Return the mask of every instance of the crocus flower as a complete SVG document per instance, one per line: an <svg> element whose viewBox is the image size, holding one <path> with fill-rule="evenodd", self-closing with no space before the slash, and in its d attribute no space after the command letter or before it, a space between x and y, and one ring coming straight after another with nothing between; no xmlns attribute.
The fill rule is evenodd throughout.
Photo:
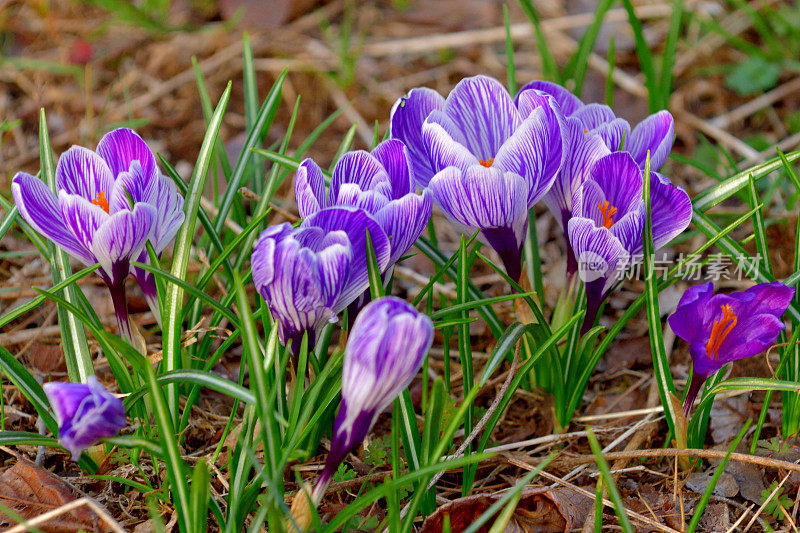
<svg viewBox="0 0 800 533"><path fill-rule="evenodd" d="M789 306L795 294L795 289L778 282L758 284L744 291L727 294L713 294L713 281L691 287L684 293L675 311L668 319L669 325L676 335L688 343L693 363L691 384L684 403L684 411L687 416L703 382L729 363L760 354L771 346L785 326L780 318Z"/></svg>
<svg viewBox="0 0 800 533"><path fill-rule="evenodd" d="M312 500L318 503L333 475L348 453L358 447L367 435L378 417L409 384L417 373L433 341L433 324L427 316L418 312L408 303L396 297L389 296L378 299L366 305L354 322L345 350L342 380L341 405L334 423L331 447L323 472L318 479L312 494Z"/></svg>
<svg viewBox="0 0 800 533"><path fill-rule="evenodd" d="M460 81L445 100L431 89L415 89L394 104L391 119L391 136L405 142L412 156L418 186L430 188L435 202L449 219L464 232L471 233L480 229L482 238L498 252L510 277L518 280L521 273L521 251L527 223L527 212L550 188L565 158L566 131L563 117L554 98L536 91L528 91L515 102L498 81L483 75Z"/></svg>
<svg viewBox="0 0 800 533"><path fill-rule="evenodd" d="M98 146L97 153L106 160L115 176L129 168L134 161L138 161L149 180L155 183L155 195L151 197L151 202L157 211L150 242L156 254L160 257L163 251L173 240L185 218L183 210L184 199L171 179L159 171L154 155L142 138L133 130L126 128L119 128L104 136ZM135 277L151 310L160 325L161 320L154 275L143 269L132 266L132 273ZM140 263L150 264L148 250L143 249L136 261Z"/></svg>
<svg viewBox="0 0 800 533"><path fill-rule="evenodd" d="M368 267L366 252L366 232L370 235L379 268L384 269L388 263L390 255L389 240L377 222L362 209L340 206L323 209L305 219L300 227L294 228L288 223L268 227L259 237L252 254L253 277L256 288L265 300L278 325L279 339L285 346L291 339L293 352L298 355L303 335L307 332L309 350L314 347L319 331L327 322L336 322L337 314L344 309L369 286Z"/></svg>
<svg viewBox="0 0 800 533"><path fill-rule="evenodd" d="M579 274L586 286L587 308L583 329L584 333L593 324L600 306L623 271L640 259L643 249L643 231L646 215L643 193L644 173L629 153L616 152L605 156L594 165L588 178L576 191L572 199L573 216L568 222L568 238L579 264ZM683 231L690 224L692 213L691 201L683 189L674 185L665 176L652 172L650 178L652 229L655 249L659 249Z"/></svg>
<svg viewBox="0 0 800 533"><path fill-rule="evenodd" d="M661 110L649 116L631 130L630 124L623 119L617 118L611 107L595 103L585 104L568 90L557 84L545 81L533 81L522 87L515 100L520 101L528 90L532 90L553 96L558 103L564 116L579 119L585 131L598 134L604 141L608 149L612 151L623 150L629 152L640 167L644 168L648 150L650 153L652 170L660 170L670 153L674 140L674 119L667 110Z"/></svg>
<svg viewBox="0 0 800 533"><path fill-rule="evenodd" d="M130 130L117 130L106 135L101 141L96 152L77 146L70 148L59 159L56 170L57 196L40 180L26 173L18 172L12 183L12 194L22 216L34 229L54 242L71 255L87 265L100 264L99 274L110 289L121 333L130 340L131 336L125 293L125 281L131 270L130 261L140 257L157 224L163 220L159 209L156 205L162 189L151 152L136 134Z"/></svg>
<svg viewBox="0 0 800 533"><path fill-rule="evenodd" d="M86 384L63 382L50 382L42 385L54 412L59 428L59 443L71 452L73 461L78 460L83 450L91 446L99 439L114 436L127 424L123 402L111 394L99 383L95 376L90 376Z"/></svg>
<svg viewBox="0 0 800 533"><path fill-rule="evenodd" d="M430 192L425 190L422 195L415 194L414 172L407 149L401 141L390 139L379 144L372 152L356 151L345 153L337 163L333 171L330 187L326 191L322 169L311 159L305 159L298 168L295 180L296 199L301 217L306 218L329 206L351 206L363 209L377 221L388 237L391 250L387 271L407 252L425 228L430 218L433 205Z"/></svg>

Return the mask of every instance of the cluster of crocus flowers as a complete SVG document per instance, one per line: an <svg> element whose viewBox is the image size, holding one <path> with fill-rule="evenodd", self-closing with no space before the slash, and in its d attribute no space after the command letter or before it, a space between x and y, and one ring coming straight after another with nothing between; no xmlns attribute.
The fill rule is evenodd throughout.
<svg viewBox="0 0 800 533"><path fill-rule="evenodd" d="M418 186L429 188L437 205L452 223L466 234L480 230L482 239L496 250L511 278L518 280L521 273L521 253L527 226L527 210L547 193L563 164L566 129L563 116L554 97L533 90L527 91L515 101L497 80L484 76L476 76L460 81L446 99L431 89L415 88L394 104L391 114L391 137L405 142L412 157Z"/></svg>
<svg viewBox="0 0 800 533"><path fill-rule="evenodd" d="M183 221L183 199L172 182L158 171L154 156L143 140L133 130L122 128L113 131L103 137L95 151L75 145L60 156L56 170L56 195L39 178L20 172L13 178L12 193L21 216L37 231L88 266L100 264L99 274L110 290L121 334L130 339L131 333L126 302L125 285L128 275L132 273L136 276L156 317L160 318L154 280L151 275L131 265L132 261L148 262L146 244L149 240L159 255L174 237Z"/></svg>
<svg viewBox="0 0 800 533"><path fill-rule="evenodd" d="M268 227L260 236L253 250L251 261L255 286L266 302L277 324L280 342L286 346L291 340L293 353L298 355L303 337L307 333L309 350L314 348L319 331L328 322L335 322L338 315L369 286L366 237L369 233L379 269L384 270L389 262L391 249L388 238L379 224L363 209L347 206L326 207L306 218L297 229L286 223Z"/></svg>
<svg viewBox="0 0 800 533"><path fill-rule="evenodd" d="M569 220L567 229L569 241L579 263L579 274L586 287L587 310L583 331L587 331L593 324L601 304L626 269L641 259L646 210L643 194L644 179L650 179L650 202L654 249L659 249L683 231L691 223L692 211L691 200L683 189L672 184L669 179L655 172L648 177L628 152L614 152L603 157L593 166L586 180L576 189L572 199L573 216Z"/></svg>
<svg viewBox="0 0 800 533"><path fill-rule="evenodd" d="M82 451L96 443L99 439L114 436L126 425L125 409L121 400L110 393L100 384L95 376L89 376L87 383L51 382L42 385L54 412L59 428L58 440L72 455L72 459L76 461L80 458Z"/></svg>
<svg viewBox="0 0 800 533"><path fill-rule="evenodd" d="M391 250L389 261L384 271L388 273L394 265L411 247L425 228L430 218L433 206L430 191L426 190L421 194L415 194L416 184L412 164L406 147L402 142L390 139L378 144L371 152L355 151L345 153L335 165L329 187L326 192L323 171L312 159L305 159L298 168L295 180L295 194L300 216L304 218L311 217L327 207L338 206L349 206L362 209L371 215L388 236Z"/></svg>
<svg viewBox="0 0 800 533"><path fill-rule="evenodd" d="M727 294L713 294L713 282L690 287L683 295L675 311L667 320L674 333L689 344L690 354L693 362L691 382L685 398L684 411L687 416L701 387L706 380L729 363L763 353L773 344L785 326L781 319L794 297L795 288L776 282L758 284L744 291Z"/></svg>
<svg viewBox="0 0 800 533"><path fill-rule="evenodd" d="M373 301L365 306L354 322L345 350L342 374L341 406L334 422L331 446L324 468L315 485L311 495L312 502L319 503L332 477L347 454L357 448L368 434L378 417L409 384L417 373L432 343L433 337L433 324L429 317L420 313L408 303L396 297L386 296Z"/></svg>

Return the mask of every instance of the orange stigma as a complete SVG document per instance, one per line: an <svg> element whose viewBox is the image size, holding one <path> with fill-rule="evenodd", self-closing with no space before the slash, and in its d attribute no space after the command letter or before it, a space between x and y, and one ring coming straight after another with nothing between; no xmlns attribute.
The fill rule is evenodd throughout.
<svg viewBox="0 0 800 533"><path fill-rule="evenodd" d="M617 208L613 206L606 200L598 203L598 207L603 216L603 226L610 229L613 226L614 222L612 218L617 212Z"/></svg>
<svg viewBox="0 0 800 533"><path fill-rule="evenodd" d="M718 352L723 341L737 324L737 316L728 304L721 305L723 316L714 322L710 336L706 346L706 352L709 357L713 356L714 360L718 360L719 356Z"/></svg>
<svg viewBox="0 0 800 533"><path fill-rule="evenodd" d="M479 163L483 166L489 168L492 166L494 159L495 158L491 158L487 160L479 159Z"/></svg>
<svg viewBox="0 0 800 533"><path fill-rule="evenodd" d="M95 199L91 201L92 204L100 206L106 213L109 213L109 204L105 196L104 191L100 191Z"/></svg>

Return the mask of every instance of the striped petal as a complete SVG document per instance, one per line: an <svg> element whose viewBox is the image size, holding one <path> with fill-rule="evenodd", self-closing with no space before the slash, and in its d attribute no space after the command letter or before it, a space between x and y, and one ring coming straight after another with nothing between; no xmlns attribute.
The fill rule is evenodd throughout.
<svg viewBox="0 0 800 533"><path fill-rule="evenodd" d="M91 203L82 196L68 193L63 190L59 192L58 200L65 225L75 238L85 248L92 258L91 265L100 261L94 252L93 247L95 236L99 228L109 219L109 215L101 207Z"/></svg>
<svg viewBox="0 0 800 533"><path fill-rule="evenodd" d="M158 173L155 157L143 139L134 131L128 128L118 128L105 135L100 141L97 148L97 153L107 164L111 171L113 177L117 177L120 173L129 171L132 162L138 161L144 176L148 178L155 177Z"/></svg>
<svg viewBox="0 0 800 533"><path fill-rule="evenodd" d="M505 141L511 136L521 123L521 117L513 101L503 85L493 78L479 75L461 80L447 97L444 111L466 138L466 145L475 157L486 160L494 158Z"/></svg>
<svg viewBox="0 0 800 533"><path fill-rule="evenodd" d="M380 143L373 149L371 153L382 165L388 174L392 190L392 194L391 199L397 199L415 191L415 182L414 171L409 152L405 144L399 140L393 139L389 139Z"/></svg>
<svg viewBox="0 0 800 533"><path fill-rule="evenodd" d="M526 91L530 90L534 90L551 95L556 101L559 106L561 113L566 117L572 116L577 110L584 106L582 101L565 88L555 83L546 81L532 81L522 87L519 91L515 99L515 103L519 106L521 98Z"/></svg>
<svg viewBox="0 0 800 533"><path fill-rule="evenodd" d="M668 111L662 110L648 117L634 128L630 135L629 140L626 144L626 149L643 169L644 168L648 149L650 151L651 165L651 170L657 171L663 166L671 150L674 140L674 119Z"/></svg>
<svg viewBox="0 0 800 533"><path fill-rule="evenodd" d="M185 214L183 210L184 200L172 179L160 173L155 201L157 216L155 226L151 240L156 253L160 254L173 240L185 219Z"/></svg>
<svg viewBox="0 0 800 533"><path fill-rule="evenodd" d="M374 190L383 194L387 197L391 197L391 185L388 174L379 160L364 150L346 152L336 164L332 175L329 196L331 206L337 202L340 187L346 183L358 184L362 191Z"/></svg>
<svg viewBox="0 0 800 533"><path fill-rule="evenodd" d="M300 165L297 170L295 177L295 197L299 212L301 218L305 218L315 213L327 205L323 172L319 166L311 159L307 157Z"/></svg>
<svg viewBox="0 0 800 533"><path fill-rule="evenodd" d="M112 215L99 227L94 235L91 249L101 266L108 276L111 286L122 282L129 272L131 258L138 257L150 236L156 219L156 210L152 205L139 203L135 205L133 210L120 211Z"/></svg>
<svg viewBox="0 0 800 533"><path fill-rule="evenodd" d="M571 246L579 263L579 275L585 284L600 280L605 278L606 282L601 293L601 297L606 292L615 272L628 261L629 257L624 245L605 227L597 227L593 221L585 218L573 217L568 224L568 235Z"/></svg>
<svg viewBox="0 0 800 533"><path fill-rule="evenodd" d="M691 200L683 188L673 185L668 178L653 171L651 178L651 208L654 245L656 249L661 248L686 229L690 224L693 213Z"/></svg>
<svg viewBox="0 0 800 533"><path fill-rule="evenodd" d="M114 176L105 161L94 152L86 148L78 146L73 146L60 156L56 169L56 184L58 190L63 190L70 194L78 195L90 201L95 200L102 191L108 200L113 188Z"/></svg>
<svg viewBox="0 0 800 533"><path fill-rule="evenodd" d="M155 205L159 184L158 174L146 174L140 163L136 160L131 163L130 169L120 173L114 183L109 198L109 212L114 213L120 210L130 210L132 205L139 202Z"/></svg>
<svg viewBox="0 0 800 533"><path fill-rule="evenodd" d="M387 234L391 248L389 264L394 264L407 252L416 241L424 230L431 216L433 201L431 191L426 188L421 195L409 194L399 199L392 201L375 214L375 218Z"/></svg>
<svg viewBox="0 0 800 533"><path fill-rule="evenodd" d="M437 172L454 165L464 171L473 165L478 164L478 158L461 142L456 139L463 137L454 124L447 116L440 112L434 110L423 125L422 134L432 168Z"/></svg>
<svg viewBox="0 0 800 533"><path fill-rule="evenodd" d="M96 262L85 244L77 239L66 225L56 197L42 181L28 174L18 173L13 179L11 188L13 197L21 215L35 230L54 242L68 253L88 265L94 264Z"/></svg>
<svg viewBox="0 0 800 533"><path fill-rule="evenodd" d="M435 173L428 157L428 152L422 139L422 126L431 111L444 109L445 99L434 90L427 88L414 88L407 95L397 100L393 105L390 116L390 137L401 141L407 146L413 164L414 176L418 185L422 188L426 186Z"/></svg>

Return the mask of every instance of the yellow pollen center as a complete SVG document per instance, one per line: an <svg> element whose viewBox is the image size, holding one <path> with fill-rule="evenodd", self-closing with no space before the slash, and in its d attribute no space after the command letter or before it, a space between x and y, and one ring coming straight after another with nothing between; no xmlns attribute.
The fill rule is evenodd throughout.
<svg viewBox="0 0 800 533"><path fill-rule="evenodd" d="M491 158L487 160L479 159L479 163L483 166L489 168L492 166L494 159L495 158Z"/></svg>
<svg viewBox="0 0 800 533"><path fill-rule="evenodd" d="M95 199L91 201L92 204L100 206L106 213L109 213L109 204L105 196L104 191L100 191Z"/></svg>
<svg viewBox="0 0 800 533"><path fill-rule="evenodd" d="M729 305L725 304L720 307L724 316L714 322L710 336L706 346L706 352L709 357L713 356L714 360L718 360L719 356L718 352L723 341L737 324L737 317Z"/></svg>
<svg viewBox="0 0 800 533"><path fill-rule="evenodd" d="M614 222L612 217L617 213L617 208L613 206L612 207L608 201L598 202L598 208L603 216L603 226L607 228L611 228L613 226Z"/></svg>

